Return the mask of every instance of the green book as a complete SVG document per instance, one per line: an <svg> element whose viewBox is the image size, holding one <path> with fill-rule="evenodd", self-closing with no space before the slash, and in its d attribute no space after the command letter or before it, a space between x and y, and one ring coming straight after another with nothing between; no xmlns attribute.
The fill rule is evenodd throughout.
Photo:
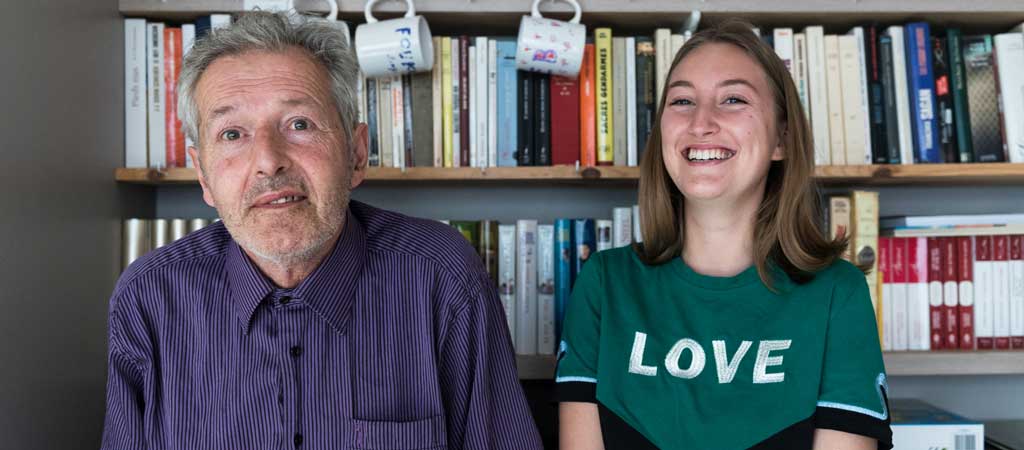
<svg viewBox="0 0 1024 450"><path fill-rule="evenodd" d="M956 146L959 156L959 162L965 163L974 161L973 152L971 123L969 113L967 95L967 87L961 41L961 33L959 29L952 28L947 30L947 38L948 54L950 63L949 67L951 86L951 92L953 99L953 122L955 126Z"/></svg>
<svg viewBox="0 0 1024 450"><path fill-rule="evenodd" d="M479 230L480 226L480 222L476 221L453 221L449 224L458 230L470 243L479 255L480 251L480 235Z"/></svg>

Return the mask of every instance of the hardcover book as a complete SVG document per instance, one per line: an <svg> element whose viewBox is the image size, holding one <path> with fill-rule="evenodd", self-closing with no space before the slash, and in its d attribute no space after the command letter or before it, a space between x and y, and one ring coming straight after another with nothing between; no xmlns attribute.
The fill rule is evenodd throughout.
<svg viewBox="0 0 1024 450"><path fill-rule="evenodd" d="M536 288L538 301L537 320L537 354L552 355L556 352L557 343L555 339L556 332L555 327L555 282L554 225L538 225L537 230L538 271Z"/></svg>
<svg viewBox="0 0 1024 450"><path fill-rule="evenodd" d="M996 86L992 39L990 35L979 35L962 37L963 57L967 86L968 108L973 149L975 162L1005 162L999 116L999 98Z"/></svg>

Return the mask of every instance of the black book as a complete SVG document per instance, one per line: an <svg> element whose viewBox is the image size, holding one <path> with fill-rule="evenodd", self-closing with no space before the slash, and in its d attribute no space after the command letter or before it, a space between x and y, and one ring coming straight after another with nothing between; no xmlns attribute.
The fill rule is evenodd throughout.
<svg viewBox="0 0 1024 450"><path fill-rule="evenodd" d="M532 99L533 95L534 73L525 71L519 71L519 82L517 90L517 108L518 112L517 143L518 147L516 153L517 162L519 166L534 166L533 135L533 103Z"/></svg>
<svg viewBox="0 0 1024 450"><path fill-rule="evenodd" d="M367 104L368 151L368 166L380 167L380 154L378 138L378 126L377 83L375 79L367 78L365 88Z"/></svg>
<svg viewBox="0 0 1024 450"><path fill-rule="evenodd" d="M947 47L946 39L932 36L933 70L936 86L936 112L939 129L939 148L942 161L948 163L957 162L959 158L955 131L953 97L951 91L949 59L946 51Z"/></svg>
<svg viewBox="0 0 1024 450"><path fill-rule="evenodd" d="M868 107L872 155L872 162L876 164L885 164L889 162L889 157L887 149L887 143L888 139L883 88L882 83L882 71L880 65L878 26L868 24L864 29L865 70L868 92Z"/></svg>
<svg viewBox="0 0 1024 450"><path fill-rule="evenodd" d="M533 74L534 80L533 87L534 91L533 100L534 121L533 134L533 150L535 154L533 159L536 166L550 166L552 161L550 137L550 76L546 74Z"/></svg>
<svg viewBox="0 0 1024 450"><path fill-rule="evenodd" d="M895 90L895 78L893 66L892 41L891 37L883 34L879 39L879 57L882 77L883 99L885 109L886 131L886 146L884 150L878 149L876 153L884 153L889 164L901 164L900 143L898 124L898 114Z"/></svg>

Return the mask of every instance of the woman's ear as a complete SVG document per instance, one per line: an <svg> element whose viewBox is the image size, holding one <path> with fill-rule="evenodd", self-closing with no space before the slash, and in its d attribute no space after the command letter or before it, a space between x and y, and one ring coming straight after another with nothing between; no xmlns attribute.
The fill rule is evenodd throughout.
<svg viewBox="0 0 1024 450"><path fill-rule="evenodd" d="M781 126L782 131L780 133L776 145L772 151L771 160L775 161L779 161L784 159L784 152L786 137L786 126L784 122Z"/></svg>

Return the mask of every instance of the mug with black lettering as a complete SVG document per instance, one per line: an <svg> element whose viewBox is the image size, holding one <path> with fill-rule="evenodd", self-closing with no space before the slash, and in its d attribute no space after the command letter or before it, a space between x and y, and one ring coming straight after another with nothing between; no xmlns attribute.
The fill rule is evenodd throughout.
<svg viewBox="0 0 1024 450"><path fill-rule="evenodd" d="M365 17L367 22L357 27L355 35L355 46L360 68L367 77L386 77L428 71L432 68L433 58L432 36L425 18L417 15L412 0L406 0L407 8L406 14L401 18L379 21L372 15L372 7L378 0L369 0L365 7Z"/></svg>

